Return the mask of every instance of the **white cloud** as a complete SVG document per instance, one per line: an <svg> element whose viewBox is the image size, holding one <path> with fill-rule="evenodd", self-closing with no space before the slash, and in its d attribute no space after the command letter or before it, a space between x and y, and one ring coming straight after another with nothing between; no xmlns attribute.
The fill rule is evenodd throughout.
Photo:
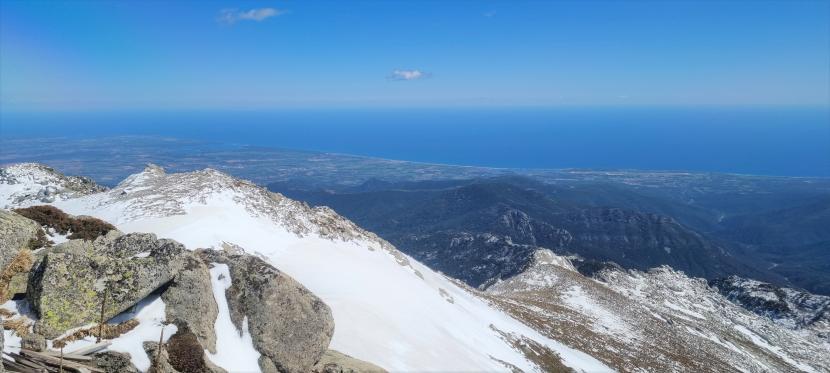
<svg viewBox="0 0 830 373"><path fill-rule="evenodd" d="M256 8L244 11L236 9L225 9L221 10L217 19L221 23L231 25L240 21L253 21L260 22L272 17L283 15L287 12L284 10L273 8Z"/></svg>
<svg viewBox="0 0 830 373"><path fill-rule="evenodd" d="M389 79L394 80L403 80L408 81L421 79L430 77L432 74L417 70L401 70L397 69L393 71L389 77Z"/></svg>

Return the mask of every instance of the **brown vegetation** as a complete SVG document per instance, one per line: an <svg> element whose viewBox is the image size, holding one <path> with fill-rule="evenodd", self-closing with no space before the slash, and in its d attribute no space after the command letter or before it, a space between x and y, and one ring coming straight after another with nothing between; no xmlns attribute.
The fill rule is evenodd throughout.
<svg viewBox="0 0 830 373"><path fill-rule="evenodd" d="M512 333L505 332L500 330L491 324L490 328L499 334L503 340L509 343L517 350L522 352L526 358L537 365L542 371L554 373L572 373L575 371L562 363L561 357L557 353L546 346L520 335L516 335Z"/></svg>
<svg viewBox="0 0 830 373"><path fill-rule="evenodd" d="M184 373L197 373L210 371L205 362L204 355L204 349L199 343L195 334L193 333L186 326L179 329L167 342L166 347L169 357L169 361L172 367L178 371Z"/></svg>
<svg viewBox="0 0 830 373"><path fill-rule="evenodd" d="M99 329L101 339L114 339L138 326L139 322L135 319L131 319L119 324L104 324L102 328L96 326L79 330L66 337L52 341L55 348L61 348L71 342L90 336L99 337Z"/></svg>
<svg viewBox="0 0 830 373"><path fill-rule="evenodd" d="M27 318L21 317L16 318L3 321L3 329L8 330L14 331L14 333L21 337L24 337L28 335L31 324Z"/></svg>
<svg viewBox="0 0 830 373"><path fill-rule="evenodd" d="M69 231L71 217L59 209L52 206L44 205L24 208L20 208L13 210L18 214L35 221L42 226L51 227L61 234L65 234Z"/></svg>
<svg viewBox="0 0 830 373"><path fill-rule="evenodd" d="M52 229L61 234L65 234L70 233L68 239L79 239L92 240L107 233L116 228L112 225L99 219L91 217L72 217L59 209L52 206L44 205L25 208L15 209L14 212L35 221L41 225Z"/></svg>
<svg viewBox="0 0 830 373"><path fill-rule="evenodd" d="M48 239L46 235L42 229L37 231L35 238L30 239L26 246L30 250L34 250L45 247L49 247L54 243Z"/></svg>

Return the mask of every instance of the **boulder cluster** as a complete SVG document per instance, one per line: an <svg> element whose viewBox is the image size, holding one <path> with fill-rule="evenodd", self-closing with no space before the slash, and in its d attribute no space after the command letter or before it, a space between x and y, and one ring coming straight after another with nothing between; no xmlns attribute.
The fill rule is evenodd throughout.
<svg viewBox="0 0 830 373"><path fill-rule="evenodd" d="M135 319L115 324L107 321L131 309L148 296L160 296L165 304L166 322L177 326L176 331L160 348L158 342L144 342L144 348L152 362L151 372L226 372L209 360L205 352L216 353L218 335L214 329L219 311L213 290L210 267L221 264L228 266L232 283L225 293L232 322L240 331L247 325L254 347L261 355L258 364L263 372L375 372L383 369L328 349L335 327L330 308L319 298L295 280L260 258L242 253L216 250L187 250L182 244L147 233L123 233L114 228L96 224L96 233L54 245L43 237L51 227L41 219L33 220L11 211L0 210L0 303L10 299L26 299L33 314L11 317L6 311L6 327L21 335L23 349L48 353L48 347L57 348L74 335L114 338L139 324ZM96 352L92 361L101 372L138 372L129 355L113 351ZM49 214L58 214L49 207Z"/></svg>

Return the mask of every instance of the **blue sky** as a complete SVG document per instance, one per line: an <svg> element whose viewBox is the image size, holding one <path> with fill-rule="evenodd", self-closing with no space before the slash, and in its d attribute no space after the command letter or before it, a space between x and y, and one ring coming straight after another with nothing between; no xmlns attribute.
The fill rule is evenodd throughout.
<svg viewBox="0 0 830 373"><path fill-rule="evenodd" d="M571 2L473 1L369 1L365 2L271 1L242 2L178 1L88 1L68 2L0 1L0 110L59 110L158 109L346 107L629 105L633 106L744 105L827 105L830 100L830 1L746 1L722 2L713 0L692 2L664 1Z"/></svg>

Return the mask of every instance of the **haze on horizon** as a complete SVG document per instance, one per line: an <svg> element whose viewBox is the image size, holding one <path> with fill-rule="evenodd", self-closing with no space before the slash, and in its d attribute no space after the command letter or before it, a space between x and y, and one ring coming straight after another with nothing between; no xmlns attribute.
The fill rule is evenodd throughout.
<svg viewBox="0 0 830 373"><path fill-rule="evenodd" d="M4 1L0 3L0 111L196 109L254 109L324 107L641 106L830 106L830 1L569 2L390 2L208 1L204 2Z"/></svg>

